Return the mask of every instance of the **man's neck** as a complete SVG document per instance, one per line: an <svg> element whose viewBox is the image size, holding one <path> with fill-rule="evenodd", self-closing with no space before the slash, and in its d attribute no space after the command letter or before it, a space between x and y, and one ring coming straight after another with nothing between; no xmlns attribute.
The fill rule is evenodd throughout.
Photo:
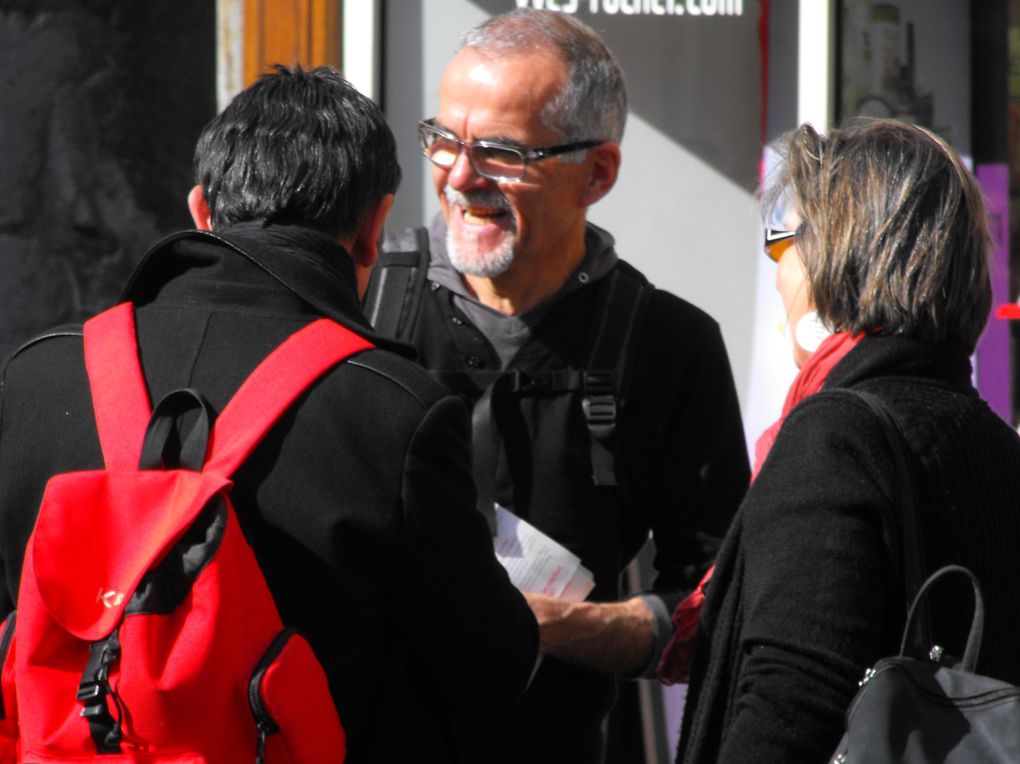
<svg viewBox="0 0 1020 764"><path fill-rule="evenodd" d="M567 252L555 257L545 256L527 258L521 257L516 258L509 269L501 275L491 278L461 274L469 291L476 300L487 307L504 315L517 316L527 313L557 293L583 260L585 255L585 245L583 233Z"/></svg>

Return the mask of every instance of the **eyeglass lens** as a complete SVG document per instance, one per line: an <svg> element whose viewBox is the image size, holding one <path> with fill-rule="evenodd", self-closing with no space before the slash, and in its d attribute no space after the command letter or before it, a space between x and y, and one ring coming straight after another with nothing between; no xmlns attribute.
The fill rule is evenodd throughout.
<svg viewBox="0 0 1020 764"><path fill-rule="evenodd" d="M469 160L476 171L482 175L495 178L521 178L526 165L526 160L522 152L512 148L488 144L466 143L431 129L422 128L422 147L425 154L432 162L441 167L448 168L453 166L462 149L467 150Z"/></svg>
<svg viewBox="0 0 1020 764"><path fill-rule="evenodd" d="M777 229L766 229L766 235L763 250L766 255L775 262L778 263L784 254L792 245L796 243L796 231L784 231Z"/></svg>

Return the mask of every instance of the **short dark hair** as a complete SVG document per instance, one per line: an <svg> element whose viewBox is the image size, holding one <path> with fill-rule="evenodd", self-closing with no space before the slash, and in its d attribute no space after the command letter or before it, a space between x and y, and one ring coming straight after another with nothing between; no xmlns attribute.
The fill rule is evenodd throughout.
<svg viewBox="0 0 1020 764"><path fill-rule="evenodd" d="M204 128L196 147L194 163L196 182L202 186L215 229L240 222L255 221L291 223L317 228L332 236L354 235L370 205L396 190L401 176L394 137L379 108L332 69L325 66L307 70L278 65L239 94Z"/></svg>
<svg viewBox="0 0 1020 764"><path fill-rule="evenodd" d="M803 125L782 138L779 148L784 160L781 177L769 196L773 201L783 197L796 206L804 222L796 243L808 275L813 303L825 326L835 331L868 332L880 330L934 342L954 340L972 351L987 321L992 299L988 260L992 245L981 188L958 154L939 136L914 124L893 120L868 120L820 136L810 125Z"/></svg>

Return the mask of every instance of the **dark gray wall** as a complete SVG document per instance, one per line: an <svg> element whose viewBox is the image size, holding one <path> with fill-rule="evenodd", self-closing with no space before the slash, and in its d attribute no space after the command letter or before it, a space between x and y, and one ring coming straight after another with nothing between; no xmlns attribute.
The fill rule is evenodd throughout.
<svg viewBox="0 0 1020 764"><path fill-rule="evenodd" d="M191 183L191 155L199 130L215 112L215 3L208 0L176 0L172 4L147 0L0 0L0 183L0 353L4 356L28 338L52 325L79 320L113 302L138 258L161 235L189 224L184 200Z"/></svg>

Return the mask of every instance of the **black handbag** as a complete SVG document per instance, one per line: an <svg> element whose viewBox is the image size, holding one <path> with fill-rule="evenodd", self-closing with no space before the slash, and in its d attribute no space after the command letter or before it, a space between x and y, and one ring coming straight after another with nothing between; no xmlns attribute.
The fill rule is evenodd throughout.
<svg viewBox="0 0 1020 764"><path fill-rule="evenodd" d="M984 623L984 604L979 584L973 573L962 566L950 565L937 570L914 592L898 656L882 659L866 672L846 715L846 731L831 760L831 764L979 764L1020 761L1020 687L974 673L979 655ZM964 576L970 581L974 596L974 611L963 659L953 666L940 647L932 643L927 619L928 597L935 582L951 576ZM907 465L905 443L896 421L874 395L855 393L869 404L884 423L900 475L904 565L908 594L923 567L912 474ZM918 644L926 645L927 658L914 658Z"/></svg>
<svg viewBox="0 0 1020 764"><path fill-rule="evenodd" d="M898 656L881 659L866 673L846 715L846 732L831 760L832 764L883 764L900 763L991 764L999 762L1020 762L1020 687L974 673L978 657L984 620L983 602L978 581L969 570L960 566L946 566L935 572L922 587L912 605ZM932 584L950 575L964 575L971 581L975 598L974 615L962 662L956 667L945 665L938 645L932 647L927 660L907 657L907 647Z"/></svg>

